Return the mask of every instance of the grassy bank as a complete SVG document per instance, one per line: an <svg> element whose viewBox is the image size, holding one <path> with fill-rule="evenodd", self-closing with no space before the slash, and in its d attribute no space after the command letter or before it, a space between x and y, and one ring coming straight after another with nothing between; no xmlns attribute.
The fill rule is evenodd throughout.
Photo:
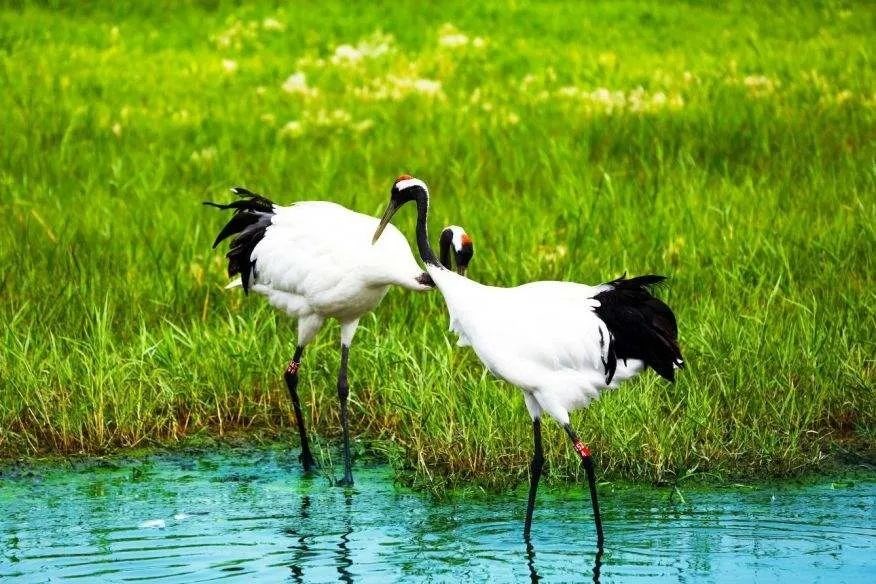
<svg viewBox="0 0 876 584"><path fill-rule="evenodd" d="M223 257L209 247L224 217L198 203L228 197L227 187L240 183L284 202L323 197L375 215L383 208L393 176L407 171L427 179L433 189L433 232L450 221L466 225L478 247L470 275L483 282L511 285L538 278L600 282L627 271L671 274L662 295L677 310L687 368L672 387L649 374L608 395L573 419L606 474L663 481L691 473L788 475L849 455L873 457L876 206L874 171L874 6L864 3L717 8L704 4L579 3L369 7L340 2L302 8L195 3L172 10L157 3L90 3L74 8L15 2L0 9L0 214L0 337L0 452L5 455L91 451L239 432L292 435L293 419L281 373L294 348L294 326L257 299L224 290ZM486 375L471 352L454 348L440 296L391 292L376 313L363 320L351 356L353 434L385 446L394 460L434 486L463 478L502 486L525 477L530 448L529 422L518 391ZM304 356L302 390L307 418L329 448L339 429L335 390L337 326L331 326ZM577 472L562 432L549 423L545 439L555 479ZM395 223L410 233L414 213L404 212Z"/></svg>

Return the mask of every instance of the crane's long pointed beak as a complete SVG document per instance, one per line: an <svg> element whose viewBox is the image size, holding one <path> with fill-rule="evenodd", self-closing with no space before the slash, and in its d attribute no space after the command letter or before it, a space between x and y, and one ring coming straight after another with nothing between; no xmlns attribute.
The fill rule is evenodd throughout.
<svg viewBox="0 0 876 584"><path fill-rule="evenodd" d="M372 240L372 245L376 243L387 225L390 223L391 219L398 209L399 205L393 201L390 202L379 223Z"/></svg>

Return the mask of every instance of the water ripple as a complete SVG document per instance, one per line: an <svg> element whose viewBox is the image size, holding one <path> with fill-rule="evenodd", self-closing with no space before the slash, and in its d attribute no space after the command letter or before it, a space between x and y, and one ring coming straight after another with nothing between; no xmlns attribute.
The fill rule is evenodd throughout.
<svg viewBox="0 0 876 584"><path fill-rule="evenodd" d="M524 499L517 495L443 505L395 486L387 469L359 469L356 492L333 488L323 479L303 478L288 452L267 449L248 452L232 451L193 455L174 454L93 466L84 464L5 476L0 486L0 580L14 582L50 581L59 579L168 582L282 580L297 582L412 581L518 581L538 578L542 581L591 580L596 572L606 581L666 581L773 580L793 576L801 580L864 580L874 572L876 480L864 481L843 490L817 485L735 490L685 492L685 503L668 503L665 490L603 488L602 500L608 547L603 555L595 555L593 526L587 493L579 489L540 492L530 546L520 536ZM143 529L144 521L164 528Z"/></svg>

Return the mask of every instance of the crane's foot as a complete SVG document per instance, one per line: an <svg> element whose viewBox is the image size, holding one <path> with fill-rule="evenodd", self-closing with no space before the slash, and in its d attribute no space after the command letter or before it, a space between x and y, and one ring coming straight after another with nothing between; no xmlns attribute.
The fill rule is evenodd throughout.
<svg viewBox="0 0 876 584"><path fill-rule="evenodd" d="M351 487L355 484L351 476L349 477L345 477L336 481L335 486L340 487Z"/></svg>

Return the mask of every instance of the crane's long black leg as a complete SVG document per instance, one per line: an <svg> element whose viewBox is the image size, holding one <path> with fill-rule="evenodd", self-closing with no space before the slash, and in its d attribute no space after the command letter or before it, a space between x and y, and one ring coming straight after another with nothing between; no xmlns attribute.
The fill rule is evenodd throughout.
<svg viewBox="0 0 876 584"><path fill-rule="evenodd" d="M343 435L344 478L337 483L340 486L353 486L353 481L351 467L351 460L349 440L349 431L347 405L347 401L349 390L347 379L347 367L349 352L349 346L341 344L341 361L337 387L340 406Z"/></svg>
<svg viewBox="0 0 876 584"><path fill-rule="evenodd" d="M570 424L566 424L564 428L572 441L575 449L581 458L586 473L590 491L595 524L597 533L597 545L599 549L603 549L604 538L598 500L594 467L591 454L589 448L578 437L572 428Z"/></svg>
<svg viewBox="0 0 876 584"><path fill-rule="evenodd" d="M300 361L303 353L303 347L297 346L293 357L286 369L284 373L284 377L293 405L296 422L299 431L301 447L301 453L299 457L305 471L309 471L315 467L315 462L311 453L308 440L303 416L297 391L299 376Z"/></svg>
<svg viewBox="0 0 876 584"><path fill-rule="evenodd" d="M534 418L533 423L534 452L530 468L530 484L524 530L524 537L528 537L530 533L536 495L537 489L544 463L542 443L540 418Z"/></svg>

